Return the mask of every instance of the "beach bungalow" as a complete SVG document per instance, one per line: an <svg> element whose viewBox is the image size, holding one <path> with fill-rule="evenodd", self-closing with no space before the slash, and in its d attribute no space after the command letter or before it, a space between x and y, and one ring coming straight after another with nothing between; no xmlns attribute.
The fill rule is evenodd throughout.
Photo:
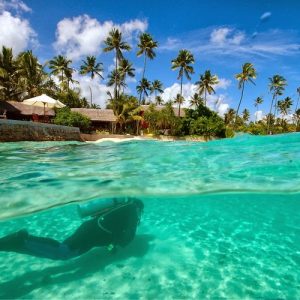
<svg viewBox="0 0 300 300"><path fill-rule="evenodd" d="M27 105L21 102L13 101L0 101L0 115L2 119L8 119L28 121L40 121L42 122L51 120L55 115L55 113L53 109L46 109L46 116L44 116L44 111L43 107L39 107L30 105Z"/></svg>
<svg viewBox="0 0 300 300"><path fill-rule="evenodd" d="M80 113L81 114L87 117L91 120L93 130L107 130L110 132L114 132L116 123L116 117L114 114L112 109L99 109L79 108L71 108L71 111Z"/></svg>

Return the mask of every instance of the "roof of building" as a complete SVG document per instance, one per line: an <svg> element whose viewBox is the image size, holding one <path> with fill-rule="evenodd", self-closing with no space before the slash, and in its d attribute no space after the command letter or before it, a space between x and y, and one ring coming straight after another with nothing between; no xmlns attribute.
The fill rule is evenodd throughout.
<svg viewBox="0 0 300 300"><path fill-rule="evenodd" d="M112 109L99 109L79 108L71 108L71 111L81 113L81 114L86 116L92 120L90 121L114 122L116 121L116 117L114 114Z"/></svg>
<svg viewBox="0 0 300 300"><path fill-rule="evenodd" d="M0 101L0 109L1 111L5 111L9 113L12 113L24 115L30 115L35 114L40 115L44 115L44 109L45 108L32 105L28 105L21 102L13 101ZM46 108L45 112L47 116L55 116L55 113L53 109L50 109Z"/></svg>

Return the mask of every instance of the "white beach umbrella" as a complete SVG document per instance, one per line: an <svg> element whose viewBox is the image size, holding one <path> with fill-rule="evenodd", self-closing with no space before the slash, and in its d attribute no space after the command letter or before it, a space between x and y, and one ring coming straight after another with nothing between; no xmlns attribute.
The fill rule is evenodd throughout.
<svg viewBox="0 0 300 300"><path fill-rule="evenodd" d="M42 95L28 99L24 100L23 103L28 105L32 105L42 107L44 107L44 116L46 107L49 108L62 108L66 106L61 102L50 97L45 94L42 94Z"/></svg>

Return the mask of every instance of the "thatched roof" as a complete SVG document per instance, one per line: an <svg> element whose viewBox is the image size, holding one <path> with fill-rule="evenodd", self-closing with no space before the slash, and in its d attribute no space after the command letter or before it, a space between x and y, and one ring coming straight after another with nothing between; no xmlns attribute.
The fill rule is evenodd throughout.
<svg viewBox="0 0 300 300"><path fill-rule="evenodd" d="M30 116L33 114L36 114L41 116L44 115L44 108L31 105L27 105L22 103L23 102L11 101L0 101L0 112L2 112L6 111L7 113L11 113ZM55 116L55 113L53 109L50 109L46 108L46 115L49 116Z"/></svg>
<svg viewBox="0 0 300 300"><path fill-rule="evenodd" d="M114 122L116 121L116 118L114 114L112 109L97 109L79 108L72 108L70 109L74 112L82 113L81 114L86 116L92 120L90 121Z"/></svg>
<svg viewBox="0 0 300 300"><path fill-rule="evenodd" d="M186 109L182 108L180 110L180 117L185 117L185 110ZM175 116L178 116L179 109L177 108L179 107L173 107L173 109ZM141 105L142 109L142 110L146 111L149 107L149 105ZM155 106L155 107L156 110L160 110L164 108L166 106Z"/></svg>

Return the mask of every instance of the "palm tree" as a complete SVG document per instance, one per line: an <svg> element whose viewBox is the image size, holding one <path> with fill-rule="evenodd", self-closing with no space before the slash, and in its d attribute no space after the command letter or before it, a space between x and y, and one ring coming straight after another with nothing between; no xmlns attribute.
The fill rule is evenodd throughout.
<svg viewBox="0 0 300 300"><path fill-rule="evenodd" d="M65 77L69 83L72 77L73 70L70 66L70 65L72 62L72 61L61 55L57 55L59 56L55 56L52 60L49 61L49 69L51 70L50 74L57 75L59 78L61 82L62 87L63 86Z"/></svg>
<svg viewBox="0 0 300 300"><path fill-rule="evenodd" d="M139 85L136 88L139 95L140 95L140 99L142 99L142 94L143 96L143 100L142 102L144 105L145 101L145 94L148 98L148 90L149 92L151 88L151 84L146 78L142 78L140 82L139 81Z"/></svg>
<svg viewBox="0 0 300 300"><path fill-rule="evenodd" d="M158 106L163 105L164 102L161 96L156 96L155 99L155 104Z"/></svg>
<svg viewBox="0 0 300 300"><path fill-rule="evenodd" d="M257 122L257 118L258 106L263 103L263 98L261 97L257 97L255 100L254 106L256 107L256 111L255 122Z"/></svg>
<svg viewBox="0 0 300 300"><path fill-rule="evenodd" d="M132 67L132 63L128 62L130 61L126 59L122 59L119 66L119 70L124 77L124 81L125 80L127 75L132 78L135 76L134 70L135 72L135 68Z"/></svg>
<svg viewBox="0 0 300 300"><path fill-rule="evenodd" d="M213 86L219 83L218 77L216 75L212 75L210 71L211 70L206 70L204 74L202 75L200 75L200 79L196 84L198 87L199 94L202 95L203 95L204 92L205 107L206 106L207 98L207 92L210 96L212 93L215 94L215 90L214 90Z"/></svg>
<svg viewBox="0 0 300 300"><path fill-rule="evenodd" d="M191 79L190 74L194 74L194 70L192 66L190 65L194 63L194 58L191 52L187 50L180 50L178 55L177 58L176 58L171 61L172 63L172 70L178 69L179 67L179 71L177 79L180 79L180 95L182 98L182 88L183 76L184 74L189 81ZM180 104L179 102L179 107L178 116L180 116Z"/></svg>
<svg viewBox="0 0 300 300"><path fill-rule="evenodd" d="M180 106L184 103L185 100L184 97L183 97L179 94L178 93L174 99L174 103L179 105L179 108L178 108L180 111ZM180 116L180 112L178 114L179 118Z"/></svg>
<svg viewBox="0 0 300 300"><path fill-rule="evenodd" d="M297 111L300 97L300 87L298 87L297 90L298 96L295 109L295 113Z"/></svg>
<svg viewBox="0 0 300 300"><path fill-rule="evenodd" d="M225 113L224 117L224 121L226 125L229 125L234 124L235 120L236 113L234 109L230 108L227 113Z"/></svg>
<svg viewBox="0 0 300 300"><path fill-rule="evenodd" d="M283 117L282 118L282 122L283 124L284 117L288 115L290 111L290 109L293 103L292 99L290 97L286 97L284 100L280 101L278 101L278 108L280 109L280 113L281 113Z"/></svg>
<svg viewBox="0 0 300 300"><path fill-rule="evenodd" d="M42 65L38 61L37 57L33 55L32 51L27 51L20 54L17 59L18 68L17 71L19 79L19 84L26 93L26 97L32 97L40 95L44 86L46 82L46 74L43 70Z"/></svg>
<svg viewBox="0 0 300 300"><path fill-rule="evenodd" d="M296 125L295 131L299 131L300 129L300 109L297 109L294 114L293 117L295 121L295 125Z"/></svg>
<svg viewBox="0 0 300 300"><path fill-rule="evenodd" d="M46 93L48 96L55 97L58 92L59 92L59 88L56 83L52 78L48 76L46 79L43 89L43 93Z"/></svg>
<svg viewBox="0 0 300 300"><path fill-rule="evenodd" d="M154 51L155 47L156 49L158 45L157 41L154 41L150 34L146 33L142 33L139 37L139 42L138 46L139 50L137 53L137 56L142 56L140 55L144 54L144 65L143 69L142 80L145 76L146 62L147 57L148 58L152 60L156 55Z"/></svg>
<svg viewBox="0 0 300 300"><path fill-rule="evenodd" d="M190 107L194 106L196 108L200 107L199 106L204 104L204 100L198 93L194 93L194 94L191 99L190 102Z"/></svg>
<svg viewBox="0 0 300 300"><path fill-rule="evenodd" d="M275 104L277 102L277 98L278 96L283 94L284 89L287 84L287 83L284 77L280 75L275 75L271 78L269 78L270 82L269 87L270 91L273 92L272 100L271 103L270 110L267 121L267 132L271 131L270 130L271 117L274 100L275 100Z"/></svg>
<svg viewBox="0 0 300 300"><path fill-rule="evenodd" d="M244 122L247 122L248 121L250 117L250 113L248 109L244 109L242 113L242 118Z"/></svg>
<svg viewBox="0 0 300 300"><path fill-rule="evenodd" d="M125 78L123 73L121 73L119 69L117 71L113 70L108 76L108 79L107 86L115 86L115 91L117 91L117 94L114 95L116 100L117 99L119 98L119 93L118 93L121 88L126 88Z"/></svg>
<svg viewBox="0 0 300 300"><path fill-rule="evenodd" d="M18 84L17 83L17 76L16 72L17 68L17 63L13 55L12 49L7 47L3 46L1 51L0 54L0 92L1 100L8 100L13 99L20 93Z"/></svg>
<svg viewBox="0 0 300 300"><path fill-rule="evenodd" d="M115 76L117 76L118 64L118 62L122 61L124 59L123 55L122 50L128 51L132 49L131 48L129 44L123 41L122 34L118 29L114 28L113 28L104 42L106 46L103 50L105 52L115 51ZM115 79L115 90L114 92L116 99L118 95L117 90L117 79Z"/></svg>
<svg viewBox="0 0 300 300"><path fill-rule="evenodd" d="M296 113L298 109L298 106L300 98L300 87L298 87L296 91L297 91L298 95L296 104L295 109L294 116L297 116L296 115ZM297 118L296 117L293 119L295 119L295 124L297 128Z"/></svg>
<svg viewBox="0 0 300 300"><path fill-rule="evenodd" d="M239 81L238 86L239 89L241 89L241 95L239 103L237 108L235 120L237 119L238 114L239 110L243 97L244 92L245 82L249 82L248 81L255 85L254 81L252 80L256 78L256 71L252 64L250 63L245 63L242 67L242 72L240 73L235 75L235 78Z"/></svg>
<svg viewBox="0 0 300 300"><path fill-rule="evenodd" d="M151 94L154 93L156 99L157 93L157 92L161 94L162 92L163 94L163 87L162 82L158 80L154 80L152 83L151 88L150 86L150 90Z"/></svg>
<svg viewBox="0 0 300 300"><path fill-rule="evenodd" d="M94 79L95 75L97 75L102 79L104 79L102 75L103 69L103 65L100 61L100 63L97 63L96 58L95 56L88 56L87 55L86 60L81 61L83 62L83 65L80 66L80 74L84 75L89 74L90 74L92 80ZM91 107L93 104L93 99L92 90L90 86L89 86L91 97Z"/></svg>

